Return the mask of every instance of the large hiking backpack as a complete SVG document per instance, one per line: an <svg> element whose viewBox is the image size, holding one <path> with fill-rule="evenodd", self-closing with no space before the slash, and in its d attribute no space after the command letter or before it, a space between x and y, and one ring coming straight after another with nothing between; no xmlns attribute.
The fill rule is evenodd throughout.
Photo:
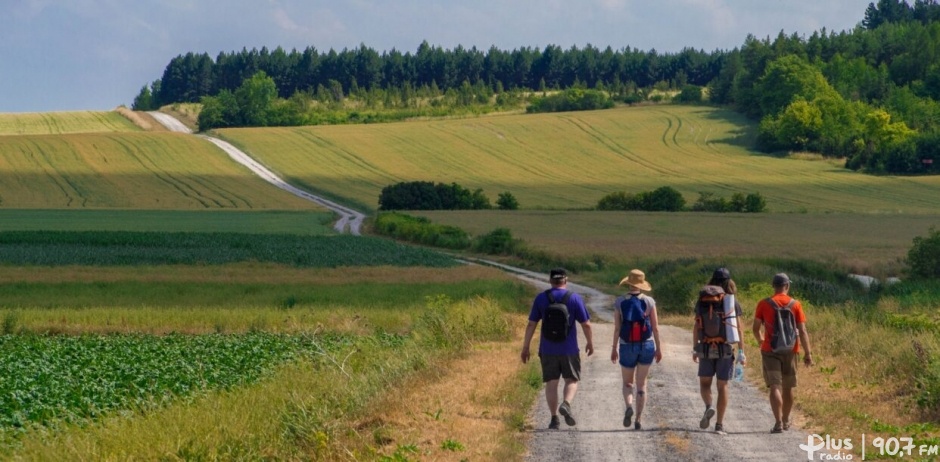
<svg viewBox="0 0 940 462"><path fill-rule="evenodd" d="M771 298L767 298L768 303L773 307L775 312L773 333L770 343L770 347L774 353L785 353L792 352L795 346L797 338L797 332L795 316L792 310L796 300L792 298L789 303L784 306L779 305Z"/></svg>
<svg viewBox="0 0 940 462"><path fill-rule="evenodd" d="M571 295L570 291L566 292L560 300L555 300L550 289L545 291L549 304L545 310L542 322L541 333L542 337L550 341L558 343L563 342L567 339L571 327L570 314L566 304Z"/></svg>
<svg viewBox="0 0 940 462"><path fill-rule="evenodd" d="M700 334L699 353L702 358L713 359L727 358L733 354L731 346L728 341L729 318L733 316L725 313L724 304L725 291L719 286L705 285L699 292L699 296L696 306L696 326Z"/></svg>
<svg viewBox="0 0 940 462"><path fill-rule="evenodd" d="M622 321L619 337L625 342L631 343L642 342L651 338L652 331L646 304L638 295L633 295L623 299L619 305Z"/></svg>

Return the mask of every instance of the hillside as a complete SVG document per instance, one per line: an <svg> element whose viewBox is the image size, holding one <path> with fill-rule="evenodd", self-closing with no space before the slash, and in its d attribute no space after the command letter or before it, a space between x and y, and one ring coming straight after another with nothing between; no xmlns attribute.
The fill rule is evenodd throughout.
<svg viewBox="0 0 940 462"><path fill-rule="evenodd" d="M127 118L116 111L72 111L68 112L26 113L17 114L11 113L0 113L0 136L9 135L45 135L112 132L122 132L139 131L140 129Z"/></svg>
<svg viewBox="0 0 940 462"><path fill-rule="evenodd" d="M125 132L127 133L0 136L0 208L105 208L200 210L211 209L260 209L319 210L316 205L273 187L234 162L212 144L196 137L169 133Z"/></svg>
<svg viewBox="0 0 940 462"><path fill-rule="evenodd" d="M585 112L502 116L367 125L226 129L217 132L294 183L334 197L340 197L375 210L380 189L395 182L420 180L460 184L471 189L482 188L493 202L500 192L508 191L515 195L523 208L540 209L592 208L603 195L620 190L636 193L667 185L680 190L690 204L704 191L727 197L736 192L763 194L771 212L940 213L940 177L907 177L873 176L847 171L836 161L806 158L776 158L745 149L752 144L753 126L733 112L716 108L660 105Z"/></svg>

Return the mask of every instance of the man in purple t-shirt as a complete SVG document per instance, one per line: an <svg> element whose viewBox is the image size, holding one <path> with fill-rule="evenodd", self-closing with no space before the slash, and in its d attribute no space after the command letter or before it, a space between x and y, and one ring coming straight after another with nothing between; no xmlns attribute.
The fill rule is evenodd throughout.
<svg viewBox="0 0 940 462"><path fill-rule="evenodd" d="M555 342L540 336L538 355L540 359L547 403L551 414L549 429L559 429L559 413L564 417L567 425L574 426L576 422L571 409L571 403L575 396L580 375L580 351L578 345L576 323L580 323L586 340L585 350L589 356L593 354L592 332L589 315L581 297L572 291L566 303L570 318L568 334L563 342ZM526 363L530 357L529 345L539 322L543 319L550 302L546 292L541 292L535 297L530 313L521 354L522 363ZM561 300L567 292L567 271L563 268L555 268L550 271L551 292L553 300ZM559 407L558 385L560 378L564 378L564 400Z"/></svg>

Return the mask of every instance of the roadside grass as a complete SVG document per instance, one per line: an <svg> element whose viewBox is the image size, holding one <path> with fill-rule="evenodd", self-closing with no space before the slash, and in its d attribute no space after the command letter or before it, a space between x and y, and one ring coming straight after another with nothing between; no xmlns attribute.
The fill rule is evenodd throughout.
<svg viewBox="0 0 940 462"><path fill-rule="evenodd" d="M728 198L734 193L761 193L772 212L939 213L940 176L907 177L875 176L850 171L827 162L768 156L748 150L755 132L753 123L730 111L708 107L670 106L645 106L569 113L510 115L477 118L340 126L223 129L215 133L232 142L293 183L312 186L317 192L339 197L374 210L382 187L402 181L433 181L456 182L472 190L479 188L493 201L500 192L512 192L523 209L592 209L600 198L614 191L641 192L669 185L679 190L690 204L704 191Z"/></svg>
<svg viewBox="0 0 940 462"><path fill-rule="evenodd" d="M56 135L78 133L116 132L130 132L141 131L137 126L117 111L72 111L68 112L14 113L0 113L0 136L11 135Z"/></svg>
<svg viewBox="0 0 940 462"><path fill-rule="evenodd" d="M330 225L335 218L332 213L323 211L261 210L246 211L242 210L123 210L106 209L84 210L65 209L61 210L39 209L0 209L0 231L110 231L165 232L238 233L263 234L324 235L336 234Z"/></svg>
<svg viewBox="0 0 940 462"><path fill-rule="evenodd" d="M29 459L87 458L97 460L158 459L213 460L220 459L341 460L383 459L401 448L420 448L414 459L446 460L450 457L497 460L517 459L525 449L515 426L537 392L537 387L515 384L523 367L512 353L490 380L476 383L471 393L466 392L466 374L476 374L479 363L515 350L525 321L517 302L508 305L485 296L457 302L445 296L429 297L406 336L392 338L380 333L357 335L352 343L335 351L314 351L304 359L281 366L273 377L248 387L210 393L150 411L114 414L97 422L30 431L11 446L11 457ZM417 442L397 424L419 421L434 415L441 429L431 431ZM499 296L507 300L517 297L517 288ZM509 398L501 395L507 390L515 390ZM480 424L464 427L465 420ZM504 400L526 397L509 403Z"/></svg>
<svg viewBox="0 0 940 462"><path fill-rule="evenodd" d="M233 161L214 145L197 137L168 133L144 132L125 132L120 133L0 136L0 207L22 209L107 208L175 210L233 209L256 210L322 210L320 206L274 187Z"/></svg>
<svg viewBox="0 0 940 462"><path fill-rule="evenodd" d="M358 335L366 335L378 331L404 333L425 310L425 299L439 294L457 301L473 300L483 294L505 306L511 305L523 293L517 283L497 274L491 279L440 282L384 283L355 282L340 284L282 284L111 282L46 284L28 283L4 284L1 288L0 320L4 333L25 333L78 335L85 333L144 333L161 335L177 332L191 334L260 332L296 333L321 328Z"/></svg>

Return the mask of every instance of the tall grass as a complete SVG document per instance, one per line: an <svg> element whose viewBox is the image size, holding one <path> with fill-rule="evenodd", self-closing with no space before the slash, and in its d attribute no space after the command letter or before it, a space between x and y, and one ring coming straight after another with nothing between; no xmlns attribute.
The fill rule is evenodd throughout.
<svg viewBox="0 0 940 462"><path fill-rule="evenodd" d="M508 340L511 332L504 311L507 307L483 297L456 303L446 297L434 296L426 299L426 309L414 323L407 336L390 336L383 332L354 337L352 342L339 348L312 351L307 357L282 368L275 376L255 386L214 393L188 403L177 404L145 414L114 415L94 425L64 427L55 431L30 433L21 439L11 456L30 459L83 457L97 460L156 459L283 459L334 460L339 458L374 459L388 450L382 436L388 423L381 420L382 413L373 414L373 404L405 387L410 377L434 373L437 366L468 351L468 345L484 342Z"/></svg>

